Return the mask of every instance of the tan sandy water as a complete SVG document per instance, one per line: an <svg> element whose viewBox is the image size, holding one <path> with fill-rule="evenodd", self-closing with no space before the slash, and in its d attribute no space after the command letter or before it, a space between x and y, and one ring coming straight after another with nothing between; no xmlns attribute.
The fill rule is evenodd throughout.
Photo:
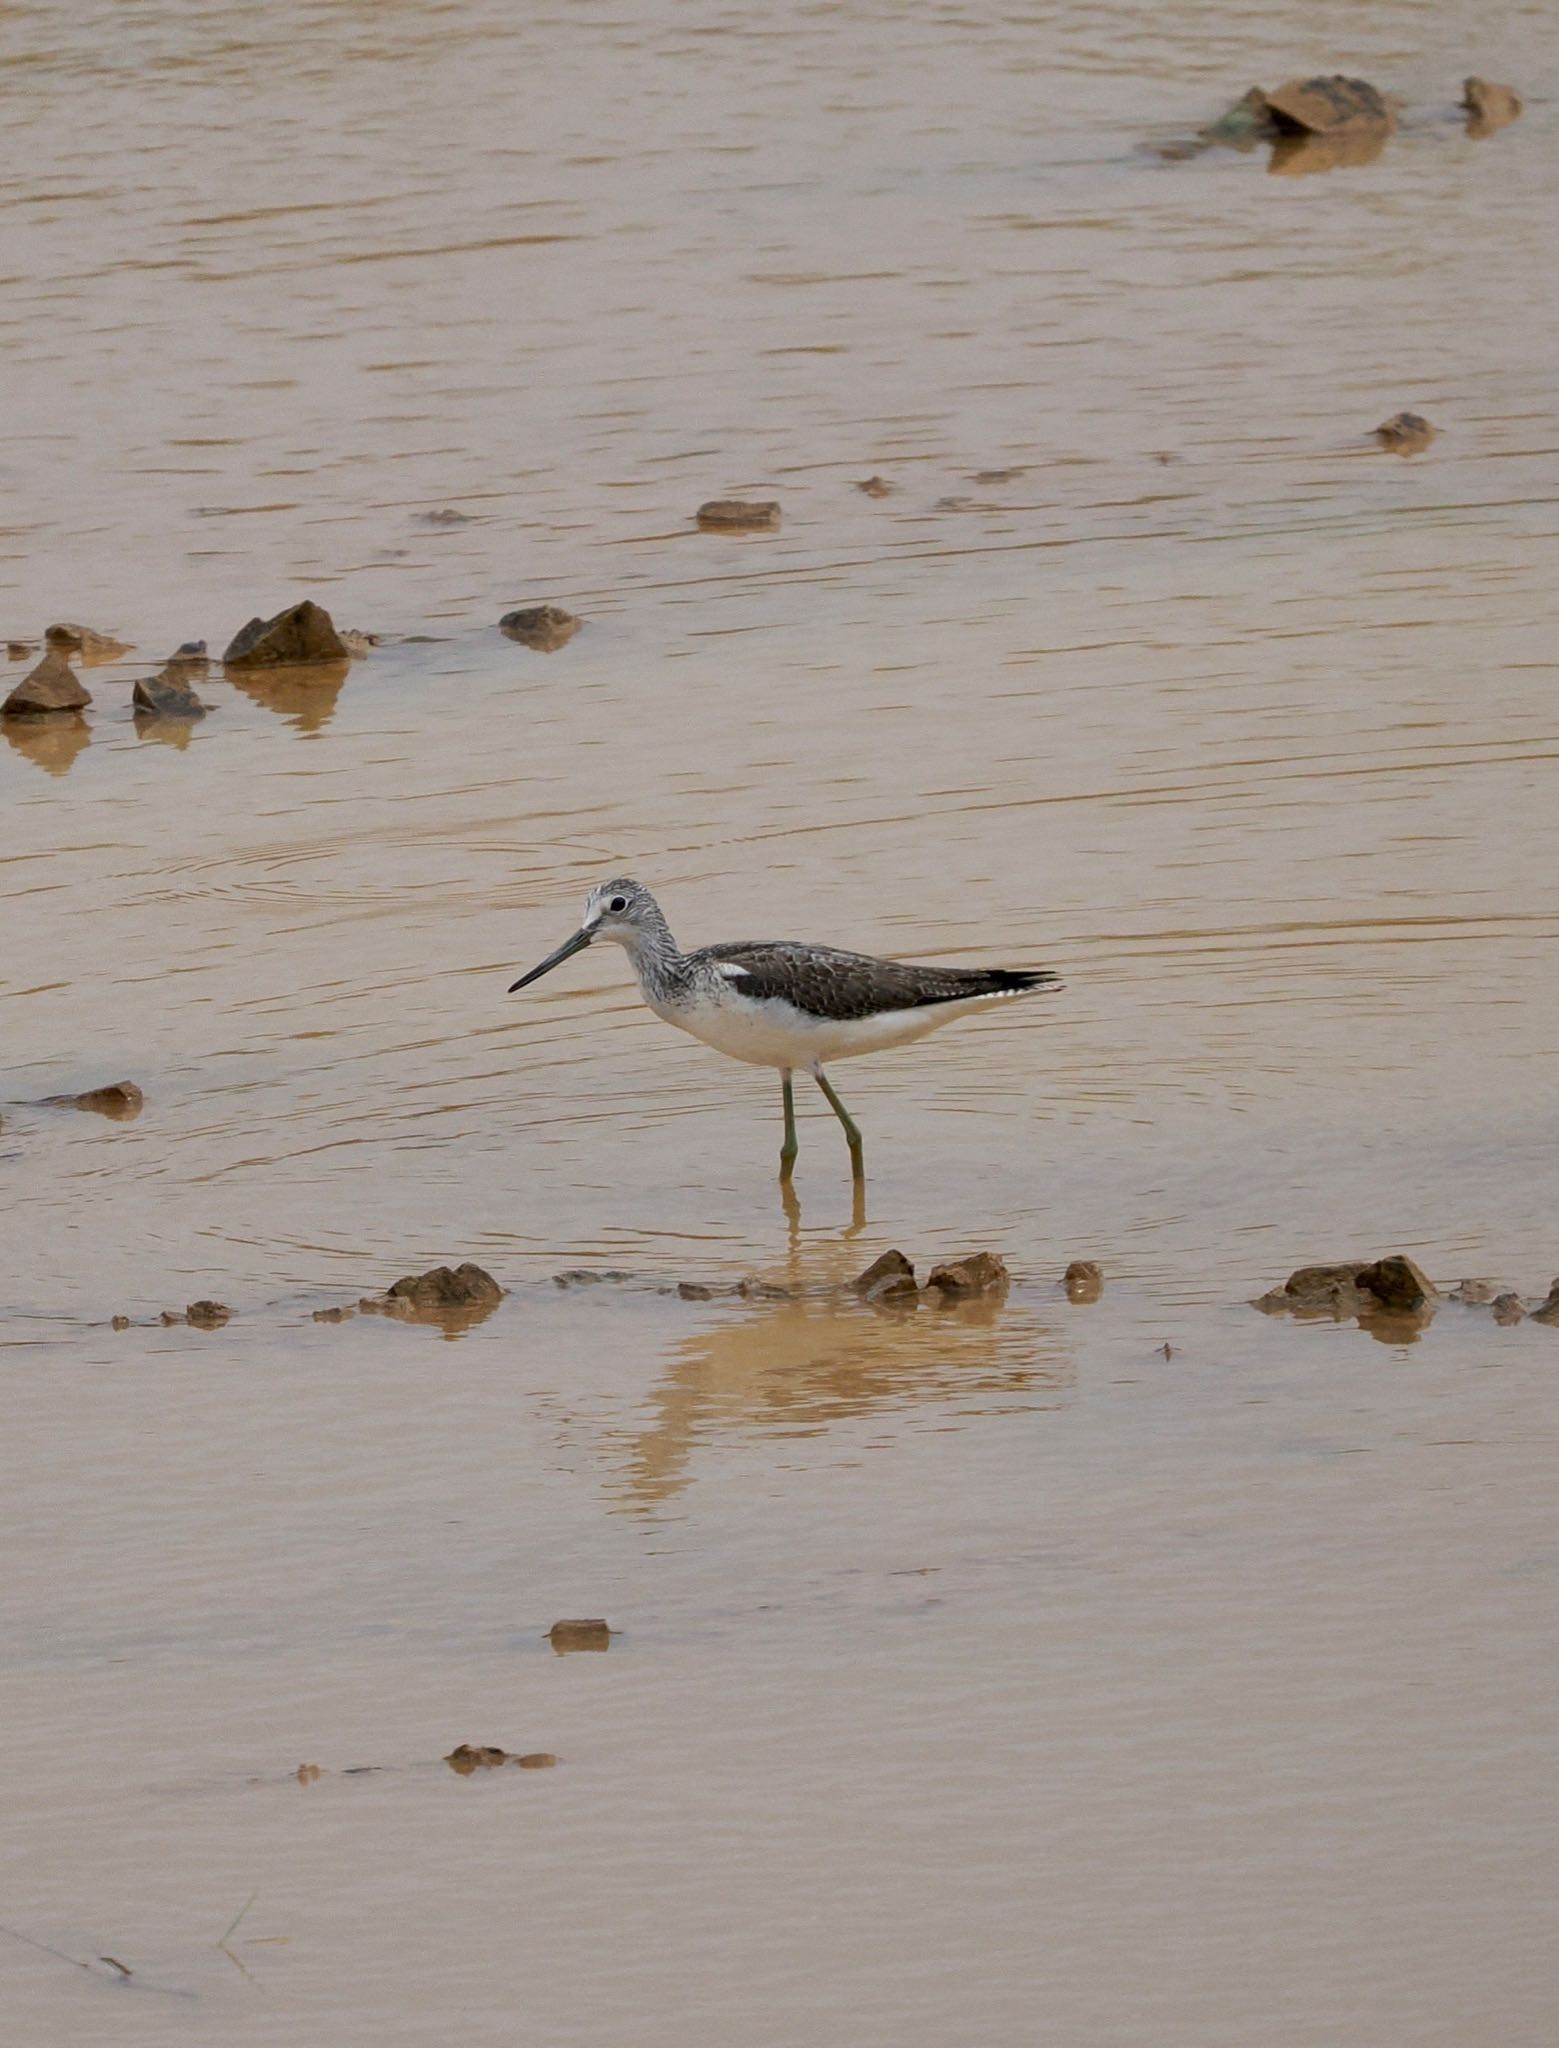
<svg viewBox="0 0 1559 2048"><path fill-rule="evenodd" d="M1417 1344L1258 1318L1244 1303L1303 1259L1392 1250L1541 1295L1558 1265L1555 263L1557 16L1536 4L863 5L804 8L81 0L0 8L0 629L79 618L138 643L137 657L88 671L90 723L0 743L4 1438L0 1438L0 2003L5 2039L57 2048L546 2042L596 2047L1547 2048L1554 2038L1555 1331L1446 1305ZM1066 994L836 1073L868 1136L869 1216L854 1234L839 1131L807 1103L793 1236L776 1197L777 1089L657 1025L613 956L589 955L513 1001L506 983L570 932L589 884L627 869L659 891L682 941L786 933L914 956L1058 966ZM1268 176L1262 155L1155 156L1247 87L1319 68L1359 71L1405 102L1403 129L1372 165L1305 179ZM212 679L187 745L132 723L129 684L172 647L307 595L386 641L343 682ZM879 1317L836 1290L887 1244L918 1259L989 1245L1017 1276L1004 1307ZM412 1269L464 1257L491 1267L510 1298L468 1332L310 1317ZM1473 144L1449 110L1469 70L1528 92L1517 126ZM550 657L502 638L500 612L549 600L587 623ZM777 498L783 530L746 539L692 530L701 500ZM36 1106L44 1096L130 1076L147 1099L127 1122ZM454 1775L438 1759L460 1740L557 1754L556 1769ZM1423 457L1378 454L1368 430L1408 406L1443 430ZM602 1614L619 1630L607 1654L554 1655L548 1624ZM753 1275L799 1297L682 1301L668 1288ZM1104 1301L1070 1308L1056 1278L1073 1255L1104 1262ZM161 1327L156 1312L210 1295L235 1309L223 1331ZM549 1276L580 1264L632 1277L564 1291Z"/></svg>

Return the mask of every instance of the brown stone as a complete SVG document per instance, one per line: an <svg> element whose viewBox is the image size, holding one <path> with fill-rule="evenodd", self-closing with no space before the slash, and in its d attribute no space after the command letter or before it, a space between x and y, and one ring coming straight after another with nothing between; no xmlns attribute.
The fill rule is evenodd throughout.
<svg viewBox="0 0 1559 2048"><path fill-rule="evenodd" d="M1464 1278L1450 1291L1450 1299L1472 1306L1484 1306L1492 1304L1498 1293L1495 1284L1487 1280Z"/></svg>
<svg viewBox="0 0 1559 2048"><path fill-rule="evenodd" d="M1332 135L1343 129L1368 129L1388 136L1395 128L1395 112L1384 96L1366 81L1336 74L1292 80L1263 96L1268 112L1281 133Z"/></svg>
<svg viewBox="0 0 1559 2048"><path fill-rule="evenodd" d="M1502 1327L1508 1327L1518 1323L1523 1319L1525 1311L1519 1296L1511 1291L1498 1295L1490 1306L1494 1323Z"/></svg>
<svg viewBox="0 0 1559 2048"><path fill-rule="evenodd" d="M700 505L695 516L701 529L728 532L774 531L781 526L781 507L777 501L712 500Z"/></svg>
<svg viewBox="0 0 1559 2048"><path fill-rule="evenodd" d="M1009 1285L1009 1271L999 1255L986 1251L980 1251L933 1267L926 1282L927 1291L936 1290L946 1299L967 1299L1004 1293Z"/></svg>
<svg viewBox="0 0 1559 2048"><path fill-rule="evenodd" d="M51 648L33 670L13 689L0 708L0 716L16 718L48 716L54 714L77 714L93 700L70 666L63 653Z"/></svg>
<svg viewBox="0 0 1559 2048"><path fill-rule="evenodd" d="M864 494L874 498L882 498L893 493L894 486L881 476L875 474L856 482L855 488Z"/></svg>
<svg viewBox="0 0 1559 2048"><path fill-rule="evenodd" d="M547 1752L532 1752L519 1755L513 1759L519 1768L530 1770L548 1769L556 1766L559 1760L556 1754Z"/></svg>
<svg viewBox="0 0 1559 2048"><path fill-rule="evenodd" d="M555 1652L565 1654L581 1651L605 1651L609 1649L612 1632L604 1618L561 1620L554 1623L549 1631L549 1640Z"/></svg>
<svg viewBox="0 0 1559 2048"><path fill-rule="evenodd" d="M233 1311L226 1305L212 1299L203 1299L187 1305L184 1318L190 1326L205 1329L217 1329L223 1327L231 1318Z"/></svg>
<svg viewBox="0 0 1559 2048"><path fill-rule="evenodd" d="M440 1266L419 1275L404 1276L387 1290L387 1298L417 1308L445 1308L494 1305L503 1299L504 1291L487 1271L472 1263L466 1262L455 1268Z"/></svg>
<svg viewBox="0 0 1559 2048"><path fill-rule="evenodd" d="M349 660L351 651L335 628L328 611L306 599L268 619L253 618L234 636L223 657L225 664L235 668L296 666Z"/></svg>
<svg viewBox="0 0 1559 2048"><path fill-rule="evenodd" d="M123 642L112 636L82 625L67 622L51 625L46 630L45 639L49 648L63 654L75 654L87 666L113 661L133 650L133 644Z"/></svg>
<svg viewBox="0 0 1559 2048"><path fill-rule="evenodd" d="M863 1299L873 1302L897 1299L916 1299L917 1291L913 1263L897 1249L889 1249L873 1261L853 1282L854 1289Z"/></svg>
<svg viewBox="0 0 1559 2048"><path fill-rule="evenodd" d="M103 1115L116 1120L130 1120L139 1114L144 1104L143 1092L136 1082L126 1081L78 1093L45 1098L49 1106L71 1107Z"/></svg>
<svg viewBox="0 0 1559 2048"><path fill-rule="evenodd" d="M497 1746L480 1746L461 1743L443 1759L459 1775L470 1776L480 1769L499 1768L510 1760L509 1753Z"/></svg>
<svg viewBox="0 0 1559 2048"><path fill-rule="evenodd" d="M1385 1309L1395 1314L1415 1314L1436 1304L1439 1298L1437 1290L1411 1258L1399 1254L1389 1256L1361 1268L1357 1276L1357 1285Z"/></svg>
<svg viewBox="0 0 1559 2048"><path fill-rule="evenodd" d="M1067 1266L1063 1279L1068 1300L1077 1306L1097 1302L1102 1295L1104 1282L1102 1269L1096 1261L1074 1260Z"/></svg>
<svg viewBox="0 0 1559 2048"><path fill-rule="evenodd" d="M130 1318L123 1314L115 1314L111 1319L111 1328L116 1331L122 1331L130 1327Z"/></svg>
<svg viewBox="0 0 1559 2048"><path fill-rule="evenodd" d="M498 624L505 635L536 651L553 652L566 645L578 631L582 621L562 608L549 603L515 610L504 615Z"/></svg>
<svg viewBox="0 0 1559 2048"><path fill-rule="evenodd" d="M1464 82L1462 105L1466 111L1466 133L1474 139L1484 138L1518 118L1523 110L1523 101L1512 88L1471 75Z"/></svg>
<svg viewBox="0 0 1559 2048"><path fill-rule="evenodd" d="M715 1295L715 1289L706 1283L682 1281L677 1284L676 1291L680 1299L692 1301L705 1301L713 1299Z"/></svg>
<svg viewBox="0 0 1559 2048"><path fill-rule="evenodd" d="M1429 447L1439 432L1423 415L1403 410L1381 424L1373 431L1385 451L1407 456L1422 452Z"/></svg>
<svg viewBox="0 0 1559 2048"><path fill-rule="evenodd" d="M6 644L7 658L13 661L19 661L27 658L36 651L36 644L19 640L9 640Z"/></svg>
<svg viewBox="0 0 1559 2048"><path fill-rule="evenodd" d="M203 717L209 709L195 694L171 662L159 675L136 680L132 692L132 705L137 711L154 716L190 721Z"/></svg>
<svg viewBox="0 0 1559 2048"><path fill-rule="evenodd" d="M1549 1296L1538 1308L1532 1311L1531 1320L1549 1326L1559 1326L1559 1277L1551 1285Z"/></svg>

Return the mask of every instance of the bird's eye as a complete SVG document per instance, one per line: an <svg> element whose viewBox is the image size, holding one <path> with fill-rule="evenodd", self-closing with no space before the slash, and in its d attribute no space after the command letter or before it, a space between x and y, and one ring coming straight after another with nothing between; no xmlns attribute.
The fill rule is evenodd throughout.
<svg viewBox="0 0 1559 2048"><path fill-rule="evenodd" d="M627 899L619 894L611 900L608 906L609 910L614 913L622 913L627 908Z"/></svg>

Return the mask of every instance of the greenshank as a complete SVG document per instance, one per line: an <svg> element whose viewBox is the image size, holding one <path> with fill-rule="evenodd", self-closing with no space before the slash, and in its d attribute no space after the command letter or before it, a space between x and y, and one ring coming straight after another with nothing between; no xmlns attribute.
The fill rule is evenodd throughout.
<svg viewBox="0 0 1559 2048"><path fill-rule="evenodd" d="M960 1017L1061 984L1050 970L940 967L891 960L795 941L740 941L681 952L651 891L630 878L617 877L590 892L580 929L509 988L512 995L599 940L625 947L647 1004L655 1014L731 1058L780 1070L784 1120L780 1178L788 1183L798 1153L792 1077L799 1069L812 1075L845 1131L855 1183L864 1181L863 1136L826 1076L825 1064L913 1041Z"/></svg>

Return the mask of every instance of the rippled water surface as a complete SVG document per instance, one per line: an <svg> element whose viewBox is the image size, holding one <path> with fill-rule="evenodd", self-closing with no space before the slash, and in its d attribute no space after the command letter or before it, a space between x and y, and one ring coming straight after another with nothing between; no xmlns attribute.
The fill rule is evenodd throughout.
<svg viewBox="0 0 1559 2048"><path fill-rule="evenodd" d="M54 2044L511 2042L1329 2048L1552 2042L1555 1331L1446 1305L1419 1340L1257 1318L1246 1300L1305 1259L1392 1250L1541 1295L1559 1262L1556 826L1555 16L1540 5L1328 4L693 6L77 0L0 7L0 629L29 641L60 617L117 631L137 653L82 672L95 700L82 725L0 728L0 1182L5 1194L0 1992L17 2038ZM588 886L622 870L655 888L682 942L783 933L909 956L1058 967L1066 992L836 1074L866 1133L871 1193L858 1228L837 1127L806 1102L795 1220L777 1199L778 1089L657 1024L604 948L512 1000L506 984L573 930ZM1264 154L1160 155L1246 88L1318 68L1362 72L1403 101L1402 127L1375 163L1312 177L1270 176ZM211 675L193 731L135 724L129 686L170 649L308 595L383 642L344 676ZM1016 1276L1004 1305L875 1314L846 1285L887 1244L919 1260L988 1245ZM311 1318L415 1268L465 1257L493 1269L509 1298L466 1331ZM1453 108L1470 70L1521 86L1522 121L1474 143ZM550 600L586 622L551 656L502 637L502 611ZM557 1753L556 1769L453 1775L439 1759L459 1740ZM698 533L697 504L732 494L780 502L777 534ZM130 1076L146 1106L122 1122L45 1106L43 1097ZM1424 456L1385 456L1368 430L1405 406L1442 429ZM600 1613L619 1630L607 1654L554 1654L552 1620ZM236 1312L220 1332L161 1326L157 1311L210 1295ZM1072 1308L1056 1280L1074 1255L1103 1261L1104 1301ZM559 1289L578 1265L629 1277Z"/></svg>

